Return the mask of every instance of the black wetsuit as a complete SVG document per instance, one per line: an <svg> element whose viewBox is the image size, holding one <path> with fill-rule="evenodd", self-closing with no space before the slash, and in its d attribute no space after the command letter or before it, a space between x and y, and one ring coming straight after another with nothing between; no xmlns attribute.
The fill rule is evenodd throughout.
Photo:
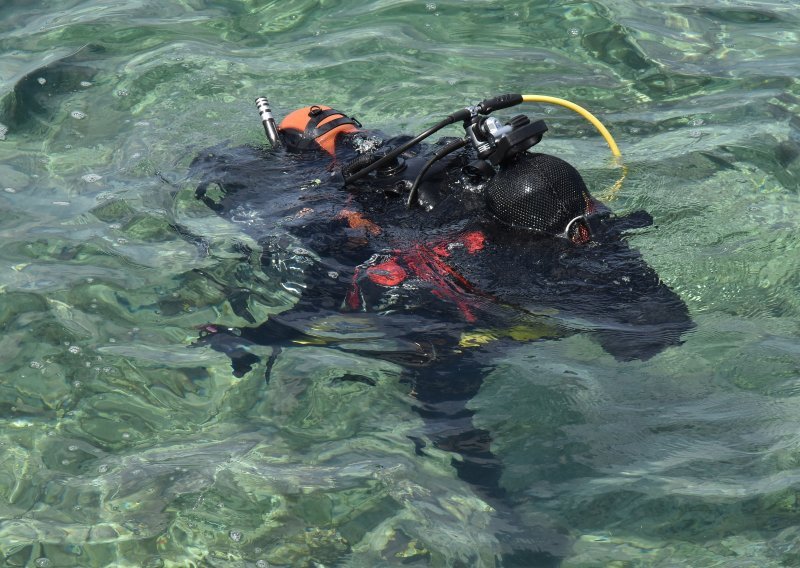
<svg viewBox="0 0 800 568"><path fill-rule="evenodd" d="M264 247L263 263L269 263L282 235L291 234L316 257L305 266L305 289L293 309L232 334L211 332L203 340L230 354L236 373L245 373L256 358L246 350L248 344L282 345L319 332L311 330L315 321L344 312L353 316L324 337L334 346L390 359L406 366L417 411L427 420L429 437L440 447L460 453L464 459L458 466L460 475L488 492L498 494L499 464L489 450L489 433L473 427L466 402L477 393L491 360L486 351L503 344L504 330L523 328L527 338L555 339L576 333L587 333L618 360L645 359L681 342L681 335L693 326L685 305L621 235L625 229L647 225L653 220L644 212L620 219L609 214L597 201L589 205L599 212L592 219L592 241L581 244L503 226L487 213L480 190L461 177L461 167L470 157L467 152L450 157L431 169L420 191L421 207L405 207L406 180L433 150L423 146L419 156L407 155L409 169L399 176L365 181L345 189L327 159L245 147L204 153L195 160L192 173L202 178L196 195L221 215L233 220L252 211L260 221L241 224ZM358 318L393 342L390 350L376 349L372 339L359 342Z"/></svg>

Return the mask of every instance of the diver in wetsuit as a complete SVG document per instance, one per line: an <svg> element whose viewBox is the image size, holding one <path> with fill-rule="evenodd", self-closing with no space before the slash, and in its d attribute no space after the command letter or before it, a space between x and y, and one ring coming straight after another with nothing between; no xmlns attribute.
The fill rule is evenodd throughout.
<svg viewBox="0 0 800 568"><path fill-rule="evenodd" d="M244 211L257 211L266 218L263 225L248 223L245 228L265 246L264 262L269 262L271 218L285 219L283 227L318 257L306 267L306 286L295 307L262 324L236 330L235 335L211 330L203 340L231 355L236 373L246 372L255 360L247 345L289 345L312 338L352 351L359 351L359 340L348 337L347 330L361 331L354 322L361 317L394 341L395 348L385 352L363 351L401 363L408 369L416 409L427 421L430 438L440 447L460 453L459 475L490 493L499 494L500 465L489 450L490 435L474 427L466 404L481 386L487 352L515 337L555 339L579 332L588 334L618 360L646 359L679 342L692 323L684 303L624 240L623 231L648 225L653 220L644 211L619 219L589 193L578 171L555 156L528 151L541 140L547 126L521 115L504 124L488 114L520 102L509 94L454 113L421 135L383 139L363 130L359 122L323 104L297 109L276 126L265 100L257 102L273 150L237 149L200 156L192 167L203 178L196 195L221 215L232 218ZM281 172L291 166L317 183L305 190L280 186ZM426 145L423 141L443 126L463 122L466 136ZM343 329L321 329L318 323L343 313L352 315ZM212 185L219 190L215 198L209 190Z"/></svg>

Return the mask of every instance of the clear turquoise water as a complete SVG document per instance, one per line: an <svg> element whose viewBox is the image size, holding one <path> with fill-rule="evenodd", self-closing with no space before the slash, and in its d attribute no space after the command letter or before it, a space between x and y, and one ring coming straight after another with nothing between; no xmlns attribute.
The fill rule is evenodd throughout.
<svg viewBox="0 0 800 568"><path fill-rule="evenodd" d="M800 346L800 236L800 99L797 10L793 2L653 2L391 1L216 1L4 0L0 8L0 533L0 557L9 566L493 566L514 540L534 540L541 526L563 531L571 540L563 566L800 566ZM237 380L224 354L188 347L204 322L243 325L228 301L230 289L244 288L251 313L263 318L292 304L283 275L263 272L256 253L242 260L240 243L253 245L235 224L225 222L194 201L186 167L201 147L264 142L251 100L266 93L278 115L314 101L331 104L386 132L418 132L457 108L503 91L546 94L572 99L599 115L620 143L630 175L612 205L618 212L649 209L658 226L632 235L631 242L689 306L697 326L682 345L645 362L619 363L585 337L519 344L489 364L483 389L471 403L477 424L493 434L493 449L506 465L502 481L517 533L502 525L509 516L456 476L446 451L418 457L408 438L422 429L393 364L316 346L285 349L265 386L263 366ZM528 107L549 120L548 150L577 164L596 192L612 184L616 174L601 139L567 111ZM209 255L174 232L175 222L209 238ZM353 369L376 378L375 386L330 380Z"/></svg>

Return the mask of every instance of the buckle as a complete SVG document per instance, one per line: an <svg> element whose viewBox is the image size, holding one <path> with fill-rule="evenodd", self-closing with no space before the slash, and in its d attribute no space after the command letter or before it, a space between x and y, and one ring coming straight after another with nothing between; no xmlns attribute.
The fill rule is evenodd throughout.
<svg viewBox="0 0 800 568"><path fill-rule="evenodd" d="M556 235L557 236L568 240L576 244L583 244L592 240L592 233L587 214L582 214L571 219L567 224L563 232ZM580 231L582 227L585 231ZM573 228L575 231L573 234Z"/></svg>

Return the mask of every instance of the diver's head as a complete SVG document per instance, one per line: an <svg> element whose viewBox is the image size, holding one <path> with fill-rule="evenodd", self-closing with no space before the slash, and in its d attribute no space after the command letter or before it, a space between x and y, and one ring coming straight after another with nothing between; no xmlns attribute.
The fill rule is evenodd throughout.
<svg viewBox="0 0 800 568"><path fill-rule="evenodd" d="M334 157L336 151L336 141L340 135L358 132L361 125L357 120L327 106L323 105L313 105L293 111L282 120L278 128L286 147L292 151L322 150Z"/></svg>
<svg viewBox="0 0 800 568"><path fill-rule="evenodd" d="M549 235L565 235L575 219L584 215L591 200L584 181L576 169L564 160L550 155L538 153L521 153L502 166L487 185L485 194L488 209L499 221L508 226L527 229Z"/></svg>

